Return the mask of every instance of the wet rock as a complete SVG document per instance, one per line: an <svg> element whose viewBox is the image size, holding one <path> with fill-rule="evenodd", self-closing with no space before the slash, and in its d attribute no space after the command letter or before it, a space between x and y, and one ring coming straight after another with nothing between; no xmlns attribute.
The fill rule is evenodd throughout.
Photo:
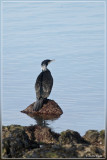
<svg viewBox="0 0 107 160"><path fill-rule="evenodd" d="M59 115L63 114L63 111L62 110L57 103L53 100L47 99L47 100L44 104L42 108L38 111L33 111L33 107L35 102L28 106L25 110L21 111L22 112L27 114L32 113L34 115Z"/></svg>

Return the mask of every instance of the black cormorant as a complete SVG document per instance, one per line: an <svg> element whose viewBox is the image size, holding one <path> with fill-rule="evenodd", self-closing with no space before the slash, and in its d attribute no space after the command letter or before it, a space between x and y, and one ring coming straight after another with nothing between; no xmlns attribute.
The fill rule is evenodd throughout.
<svg viewBox="0 0 107 160"><path fill-rule="evenodd" d="M55 60L51 60L47 59L48 60L44 60L41 64L42 71L37 78L35 85L36 95L37 100L35 104L34 105L33 110L36 111L40 110L42 108L43 104L43 103L47 98L49 96L52 89L53 83L53 78L50 71L47 69L48 64L53 61Z"/></svg>

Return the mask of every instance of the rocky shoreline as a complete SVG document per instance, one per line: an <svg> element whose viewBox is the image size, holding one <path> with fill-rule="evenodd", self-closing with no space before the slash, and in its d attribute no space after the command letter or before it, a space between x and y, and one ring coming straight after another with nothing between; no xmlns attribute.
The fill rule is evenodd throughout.
<svg viewBox="0 0 107 160"><path fill-rule="evenodd" d="M71 130L67 130L60 133L56 133L54 132L49 128L45 126L34 125L30 126L11 125L9 126L3 126L2 129L2 158L97 158L95 159L101 158L105 158L105 132L106 131L102 130L99 132L96 130L88 130L83 137L78 132Z"/></svg>

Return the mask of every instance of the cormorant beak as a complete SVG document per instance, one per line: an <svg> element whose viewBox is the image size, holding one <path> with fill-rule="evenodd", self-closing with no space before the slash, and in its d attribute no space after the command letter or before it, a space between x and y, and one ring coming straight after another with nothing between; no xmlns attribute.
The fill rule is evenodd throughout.
<svg viewBox="0 0 107 160"><path fill-rule="evenodd" d="M52 61L51 59L48 63L48 64L56 60L54 58Z"/></svg>

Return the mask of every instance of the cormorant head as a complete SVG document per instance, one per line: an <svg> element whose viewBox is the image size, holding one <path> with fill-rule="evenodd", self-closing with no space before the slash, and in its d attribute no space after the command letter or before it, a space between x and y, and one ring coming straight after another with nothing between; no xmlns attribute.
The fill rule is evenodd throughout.
<svg viewBox="0 0 107 160"><path fill-rule="evenodd" d="M46 71L47 69L48 64L53 61L55 60L51 60L47 59L47 60L42 61L41 66L42 67L42 71Z"/></svg>

